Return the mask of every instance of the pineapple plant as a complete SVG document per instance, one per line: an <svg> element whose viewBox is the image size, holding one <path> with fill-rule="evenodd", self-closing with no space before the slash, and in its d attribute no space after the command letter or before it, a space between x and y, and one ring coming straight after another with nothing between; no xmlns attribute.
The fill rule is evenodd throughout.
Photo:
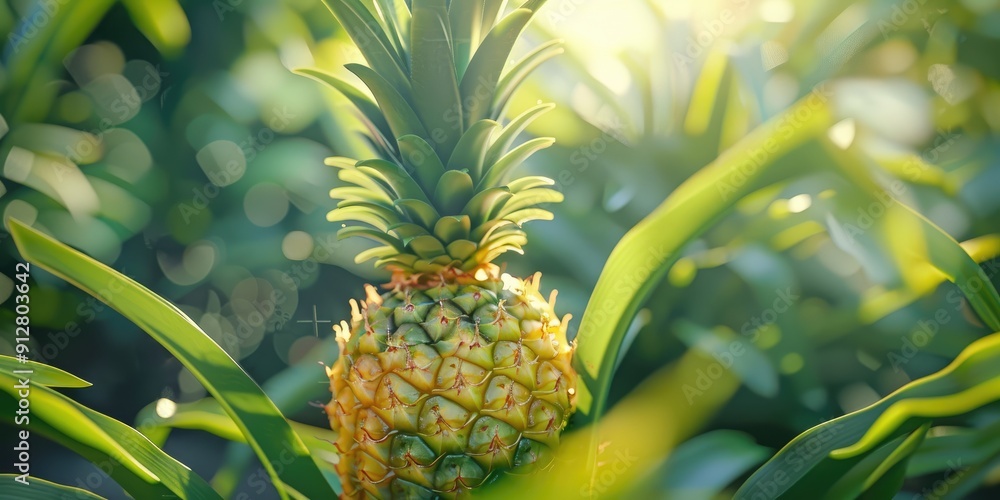
<svg viewBox="0 0 1000 500"><path fill-rule="evenodd" d="M298 72L334 86L355 104L368 128L368 138L379 157L361 160L338 157L328 159L346 185L330 191L339 204L326 218L342 225L338 236L371 238L378 245L355 256L358 263L373 260L392 275L382 294L369 284L365 299L351 302L352 318L334 327L341 354L328 372L333 399L325 406L341 456L336 468L347 498L456 498L512 469L522 471L545 466L573 409L576 375L571 365L573 349L565 334L569 318L555 314L555 290L546 299L539 291L540 273L523 280L504 273L494 260L509 250L520 253L527 240L522 224L553 216L538 205L562 200L551 179L536 176L514 178L513 173L533 152L552 144L552 138L539 138L515 146L519 133L552 105L541 104L508 121L503 119L512 93L535 66L560 51L557 42L546 43L504 71L514 43L542 2L532 0L512 10L504 2L473 0L386 0L368 7L358 0L328 0L326 4L362 51L369 65L346 66L365 84L375 99L330 74L311 69Z"/></svg>

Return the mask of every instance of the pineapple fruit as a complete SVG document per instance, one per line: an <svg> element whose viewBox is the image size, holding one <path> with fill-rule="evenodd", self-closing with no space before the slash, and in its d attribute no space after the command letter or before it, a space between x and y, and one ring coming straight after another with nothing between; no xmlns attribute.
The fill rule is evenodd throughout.
<svg viewBox="0 0 1000 500"><path fill-rule="evenodd" d="M555 311L555 291L546 299L539 292L540 273L523 281L503 273L492 261L508 250L520 253L527 240L522 223L553 217L538 204L562 201L551 179L536 176L513 178L511 173L532 153L553 143L550 138L535 139L515 146L517 136L550 105L537 105L502 125L509 97L532 68L561 50L555 41L544 44L504 71L514 43L543 1L530 0L513 9L500 0L324 0L367 58L368 66L348 65L375 98L318 69L299 72L332 85L356 105L378 157L361 161L339 157L328 159L346 185L330 191L340 201L327 219L343 225L339 237L367 237L379 245L356 256L359 263L373 259L393 276L382 295L369 285L365 300L351 302L352 318L334 327L341 355L328 371L333 398L326 408L341 456L336 467L347 498L455 498L515 467L519 472L545 466L573 409L576 374L571 365L573 347L566 339L567 316L560 320Z"/></svg>

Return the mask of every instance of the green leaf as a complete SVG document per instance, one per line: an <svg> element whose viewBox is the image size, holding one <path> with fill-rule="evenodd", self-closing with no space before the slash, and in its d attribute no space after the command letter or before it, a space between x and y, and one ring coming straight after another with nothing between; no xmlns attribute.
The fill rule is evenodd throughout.
<svg viewBox="0 0 1000 500"><path fill-rule="evenodd" d="M175 356L220 403L237 424L273 479L282 481L302 494L314 498L332 496L331 488L312 460L302 442L287 424L281 414L260 388L226 352L175 306L129 278L16 220L9 219L8 226L21 255L27 260L51 272L106 303L145 331ZM273 464L282 464L281 471L276 471Z"/></svg>
<svg viewBox="0 0 1000 500"><path fill-rule="evenodd" d="M369 225L381 231L387 231L390 225L398 219L395 213L379 206L364 207L362 206L347 206L345 207L340 207L329 212L326 218L328 222L361 222Z"/></svg>
<svg viewBox="0 0 1000 500"><path fill-rule="evenodd" d="M737 375L749 389L762 396L772 398L778 395L778 375L774 367L763 353L751 342L747 341L725 326L709 329L683 319L675 325L675 333L689 347L701 350L706 354L716 356L723 360L725 356L732 356L730 369Z"/></svg>
<svg viewBox="0 0 1000 500"><path fill-rule="evenodd" d="M51 482L35 477L30 477L28 486L16 480L19 475L13 474L0 474L0 491L15 492L10 498L16 498L20 500L64 500L68 499L91 500L103 500L104 498L85 490Z"/></svg>
<svg viewBox="0 0 1000 500"><path fill-rule="evenodd" d="M441 216L433 206L417 199L403 199L395 201L395 205L410 221L420 224L430 232L433 228L435 223Z"/></svg>
<svg viewBox="0 0 1000 500"><path fill-rule="evenodd" d="M56 388L83 388L90 387L92 384L58 368L49 365L28 360L23 362L19 361L15 358L3 355L0 355L0 371L12 374L19 371L30 371L31 383Z"/></svg>
<svg viewBox="0 0 1000 500"><path fill-rule="evenodd" d="M408 241L407 246L414 254L423 259L434 259L447 253L441 242L433 236L419 236Z"/></svg>
<svg viewBox="0 0 1000 500"><path fill-rule="evenodd" d="M155 411L156 403L151 404L139 412L139 420L148 422L147 429L158 427L167 427L206 431L227 440L246 443L245 437L229 416L225 412L214 398L206 398L190 403L178 404L174 412L168 417L162 417ZM287 421L300 436L311 450L337 450L330 442L324 443L320 438L325 438L329 441L336 441L336 433L328 428L320 428L292 421ZM307 435L310 439L305 439Z"/></svg>
<svg viewBox="0 0 1000 500"><path fill-rule="evenodd" d="M77 164L89 164L97 161L104 155L104 146L98 137L93 134L61 126L41 123L21 123L5 138L10 144L33 152L64 156L71 152L70 160ZM93 145L89 154L80 156L78 152L83 148L76 147L82 143Z"/></svg>
<svg viewBox="0 0 1000 500"><path fill-rule="evenodd" d="M527 0L519 7L522 9L527 9L532 11L536 11L544 5L547 0Z"/></svg>
<svg viewBox="0 0 1000 500"><path fill-rule="evenodd" d="M464 262L465 261L475 254L479 247L476 243L468 240L456 240L448 244L446 248L449 255ZM478 265L480 262L474 262L473 265Z"/></svg>
<svg viewBox="0 0 1000 500"><path fill-rule="evenodd" d="M863 297L858 311L858 315L864 323L872 323L912 303L918 299L931 293L947 280L947 276L941 273L934 273L922 282L921 286L915 287L910 284L897 287L889 290L879 289ZM990 234L960 242L962 249L976 262L980 264L1000 257L1000 235Z"/></svg>
<svg viewBox="0 0 1000 500"><path fill-rule="evenodd" d="M494 27L485 38L473 57L462 79L460 86L461 99L466 123L473 123L490 116L491 107L500 77L514 44L533 15L532 11L525 9L518 9L507 16Z"/></svg>
<svg viewBox="0 0 1000 500"><path fill-rule="evenodd" d="M526 190L541 187L551 186L555 184L553 180L549 178L541 176L528 176L526 177L521 177L510 182L507 185L511 192L515 194Z"/></svg>
<svg viewBox="0 0 1000 500"><path fill-rule="evenodd" d="M434 228L434 235L438 237L443 243L447 244L455 241L469 238L471 230L471 223L468 215L460 216L446 216L441 218L436 224Z"/></svg>
<svg viewBox="0 0 1000 500"><path fill-rule="evenodd" d="M339 239L344 239L354 237L363 237L395 248L399 251L403 251L403 243L395 238L391 236L384 231L360 226L349 226L338 230L337 234Z"/></svg>
<svg viewBox="0 0 1000 500"><path fill-rule="evenodd" d="M543 209L533 208L528 208L526 209L518 210L504 216L504 218L513 222L517 225L520 226L527 222L538 220L553 220L554 216L551 212Z"/></svg>
<svg viewBox="0 0 1000 500"><path fill-rule="evenodd" d="M343 169L338 172L338 178L344 182L362 188L384 202L391 202L395 194L395 192L389 184L380 176L372 176L356 168L352 169Z"/></svg>
<svg viewBox="0 0 1000 500"><path fill-rule="evenodd" d="M502 15L507 3L507 0L483 0L483 7L482 22L480 32L483 39L491 31L497 21L498 17Z"/></svg>
<svg viewBox="0 0 1000 500"><path fill-rule="evenodd" d="M454 62L458 78L461 79L482 36L482 23L484 3L482 0L452 0L449 10L449 17L453 41L454 55Z"/></svg>
<svg viewBox="0 0 1000 500"><path fill-rule="evenodd" d="M469 174L463 171L457 170L448 170L441 178L434 192L434 203L441 213L445 215L459 215L465 213L460 211L473 196L473 181Z"/></svg>
<svg viewBox="0 0 1000 500"><path fill-rule="evenodd" d="M961 415L1000 399L1000 334L995 333L970 344L952 363L940 371L909 383L886 397L867 407L813 427L795 438L750 477L738 492L736 498L750 498L763 488L773 489L772 479L777 474L785 475L789 479L773 494L780 495L789 492L810 489L815 482L814 477L836 477L883 445L937 418Z"/></svg>
<svg viewBox="0 0 1000 500"><path fill-rule="evenodd" d="M361 79L373 94L391 130L394 137L400 137L411 134L421 137L427 137L427 132L421 121L404 96L391 86L389 82L378 73L367 67L357 64L349 64L344 66Z"/></svg>
<svg viewBox="0 0 1000 500"><path fill-rule="evenodd" d="M831 478L832 486L825 487L818 484L810 484L810 488L822 488L826 493L826 498L856 499L864 494L871 495L874 489L888 493L874 498L892 498L902 485L908 461L922 443L930 426L929 422L925 424L907 436L902 436L871 453L846 474L838 478L836 476Z"/></svg>
<svg viewBox="0 0 1000 500"><path fill-rule="evenodd" d="M505 155L516 139L535 119L550 110L554 109L555 105L551 103L545 103L533 107L523 112L510 122L504 128L494 141L487 152L484 162L485 165L492 165Z"/></svg>
<svg viewBox="0 0 1000 500"><path fill-rule="evenodd" d="M1000 331L1000 295L987 274L956 240L917 211L900 203L909 216L916 219L919 229L915 234L923 236L926 242L927 250L926 256L929 262L962 290L972 307L989 328L995 331ZM912 240L906 245L912 251ZM905 252L906 248L900 248L899 252Z"/></svg>
<svg viewBox="0 0 1000 500"><path fill-rule="evenodd" d="M442 159L450 156L464 130L462 108L451 45L446 0L413 0L413 17L411 30L413 102L424 126L430 133L428 137L435 141L433 145Z"/></svg>
<svg viewBox="0 0 1000 500"><path fill-rule="evenodd" d="M394 163L379 159L361 161L357 165L357 169L381 180L391 187L397 198L414 198L429 202L424 192L421 188L404 170Z"/></svg>
<svg viewBox="0 0 1000 500"><path fill-rule="evenodd" d="M168 56L178 56L191 39L191 29L184 11L177 0L122 0L136 26L158 50Z"/></svg>
<svg viewBox="0 0 1000 500"><path fill-rule="evenodd" d="M386 193L374 191L362 187L352 186L345 186L336 188L330 190L330 197L334 199L350 202L356 202L369 203L377 206L390 207L392 206L393 201Z"/></svg>
<svg viewBox="0 0 1000 500"><path fill-rule="evenodd" d="M547 188L537 188L535 189L525 190L513 195L504 205L494 212L490 213L490 218L505 218L514 213L526 209L530 209L545 203L558 203L563 201L564 197L560 192Z"/></svg>
<svg viewBox="0 0 1000 500"><path fill-rule="evenodd" d="M983 463L1000 453L1000 420L983 428L971 429L955 429L949 434L928 437L911 459L908 468L908 476L919 476L955 468L957 464L974 464Z"/></svg>
<svg viewBox="0 0 1000 500"><path fill-rule="evenodd" d="M206 398L194 402L179 404L169 416L161 416L156 410L157 404L153 403L142 409L137 416L137 420L144 423L143 431L154 440L159 439L161 443L168 437L172 428L204 431L233 442L246 443L246 439L232 420L214 399ZM307 425L289 420L288 423L309 449L311 455L319 461L324 473L334 471L333 466L338 459L339 453L334 444L337 437L333 430ZM337 480L334 476L335 485Z"/></svg>
<svg viewBox="0 0 1000 500"><path fill-rule="evenodd" d="M751 436L738 431L726 430L715 430L697 436L683 443L672 452L665 463L661 481L667 498L683 498L687 500L709 500L717 498L730 483L741 476L749 469L765 460L769 455L769 449L755 443Z"/></svg>
<svg viewBox="0 0 1000 500"><path fill-rule="evenodd" d="M544 62L564 52L561 40L551 40L535 49L514 65L501 79L498 83L495 97L491 106L492 110L491 117L498 120L505 114L509 103L514 93L534 70Z"/></svg>
<svg viewBox="0 0 1000 500"><path fill-rule="evenodd" d="M30 11L21 17L14 32L24 41L4 62L7 77L4 84L4 91L6 102L5 115L8 122L41 121L46 117L55 94L48 83L62 74L64 57L83 43L117 0L95 0L81 1L77 0L62 5L52 13L49 21L38 25L39 13L49 7L37 2L30 4Z"/></svg>
<svg viewBox="0 0 1000 500"><path fill-rule="evenodd" d="M449 159L447 166L447 170L466 170L475 182L482 174L488 143L499 124L491 120L481 120L473 125L464 133Z"/></svg>
<svg viewBox="0 0 1000 500"><path fill-rule="evenodd" d="M357 0L322 0L340 22L362 53L373 70L385 82L385 86L393 89L406 100L412 95L402 56L396 52L380 24L370 11Z"/></svg>
<svg viewBox="0 0 1000 500"><path fill-rule="evenodd" d="M514 168L521 165L533 154L538 151L549 147L555 142L553 138L540 137L528 141L520 145L512 150L495 163L489 166L489 170L484 175L477 185L477 190L501 186L506 182Z"/></svg>
<svg viewBox="0 0 1000 500"><path fill-rule="evenodd" d="M796 103L783 113L754 130L741 141L676 189L665 202L635 226L619 241L606 263L586 309L579 328L574 363L580 376L577 388L578 419L591 423L603 413L619 352L632 320L655 286L680 257L683 249L716 221L735 206L736 202L758 188L763 175L777 162L772 161L821 135L832 122L830 111L824 102L817 106L805 99ZM801 111L807 119L801 120L790 136L774 144L772 138L777 135L785 119ZM766 144L771 145L769 161L746 168L750 151L763 151ZM588 470L596 470L596 434L592 436Z"/></svg>
<svg viewBox="0 0 1000 500"><path fill-rule="evenodd" d="M391 128L376 103L354 86L327 72L314 68L296 68L292 72L328 85L343 94L359 111L367 121L373 133L379 133L388 144L393 144L388 138L393 137Z"/></svg>
<svg viewBox="0 0 1000 500"><path fill-rule="evenodd" d="M390 231L403 241L414 237L431 234L429 230L417 224L405 222L396 224L389 227Z"/></svg>
<svg viewBox="0 0 1000 500"><path fill-rule="evenodd" d="M424 139L416 135L406 135L398 138L398 144L402 160L422 188L425 193L432 193L445 169L444 165L436 153Z"/></svg>
<svg viewBox="0 0 1000 500"><path fill-rule="evenodd" d="M30 432L42 435L70 449L96 464L118 464L108 473L114 480L136 498L156 498L173 496L184 499L220 499L219 495L202 479L185 466L165 453L134 429L118 421L84 406L45 386L30 386L31 418L27 425ZM0 383L5 394L0 397L0 408L12 416L18 405L19 376L0 370Z"/></svg>
<svg viewBox="0 0 1000 500"><path fill-rule="evenodd" d="M490 220L489 215L496 207L504 203L513 196L508 188L504 187L498 187L496 188L491 188L478 192L460 212L469 215L472 221L472 226L477 228L474 232L474 237L480 226L486 223Z"/></svg>
<svg viewBox="0 0 1000 500"><path fill-rule="evenodd" d="M399 54L403 55L401 58L404 65L409 64L404 55L409 54L409 33L411 22L411 14L406 2L403 0L377 0L376 6L385 22L388 30L396 49ZM408 65L403 70L409 70Z"/></svg>

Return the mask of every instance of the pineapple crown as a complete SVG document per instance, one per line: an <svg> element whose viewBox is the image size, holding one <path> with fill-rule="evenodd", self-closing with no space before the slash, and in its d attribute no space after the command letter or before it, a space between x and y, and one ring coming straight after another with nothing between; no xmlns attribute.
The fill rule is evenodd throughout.
<svg viewBox="0 0 1000 500"><path fill-rule="evenodd" d="M482 268L508 249L520 253L527 240L521 224L533 220L550 220L553 213L537 208L538 204L562 201L550 178L536 176L512 178L512 171L535 152L554 143L552 138L537 138L515 146L516 137L536 118L554 106L546 103L535 106L501 126L512 94L534 68L562 50L559 41L547 42L504 71L514 44L543 0L529 0L505 15L507 0L323 0L365 56L368 66L353 64L345 66L366 85L375 100L348 83L318 69L301 69L296 72L333 86L356 106L368 130L368 138L380 157L361 161L340 157L329 158L326 163L339 168L339 178L349 185L331 190L331 197L341 200L327 218L345 225L338 233L339 238L361 236L381 244L356 256L357 263L377 258L375 265L402 274L464 273Z"/></svg>

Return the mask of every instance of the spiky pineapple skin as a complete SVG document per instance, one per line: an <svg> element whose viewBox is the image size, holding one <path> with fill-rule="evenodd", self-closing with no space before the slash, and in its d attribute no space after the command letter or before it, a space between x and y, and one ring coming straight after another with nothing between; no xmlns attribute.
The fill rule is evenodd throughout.
<svg viewBox="0 0 1000 500"><path fill-rule="evenodd" d="M467 496L468 490L490 481L500 472L518 467L518 471L544 466L574 408L576 376L571 364L573 347L566 341L566 318L561 322L554 312L554 295L547 303L538 292L538 274L533 280L493 279L469 284L443 283L424 289L398 289L378 296L373 292L355 311L349 339L341 332L341 355L329 372L333 398L326 408L341 456L337 468L347 498L451 498Z"/></svg>

